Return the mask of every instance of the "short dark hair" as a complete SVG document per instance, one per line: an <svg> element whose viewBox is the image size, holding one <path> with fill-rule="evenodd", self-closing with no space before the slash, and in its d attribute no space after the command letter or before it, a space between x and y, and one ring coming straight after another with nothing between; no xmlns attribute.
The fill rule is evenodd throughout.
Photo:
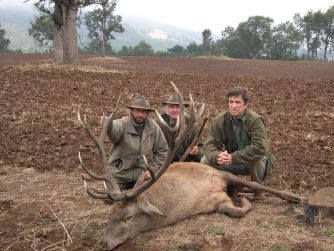
<svg viewBox="0 0 334 251"><path fill-rule="evenodd" d="M248 88L240 86L236 86L234 87L229 89L228 92L227 97L229 100L229 97L234 96L242 96L243 100L244 100L245 104L249 101L250 97L248 92Z"/></svg>

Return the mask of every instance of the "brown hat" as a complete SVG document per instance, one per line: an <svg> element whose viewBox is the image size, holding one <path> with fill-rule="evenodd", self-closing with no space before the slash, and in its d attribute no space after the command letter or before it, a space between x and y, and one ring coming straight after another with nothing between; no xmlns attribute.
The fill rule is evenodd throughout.
<svg viewBox="0 0 334 251"><path fill-rule="evenodd" d="M136 96L132 102L132 104L131 105L127 105L125 106L131 109L135 108L138 109L142 109L150 111L151 112L156 110L150 106L150 103L147 97L143 96Z"/></svg>
<svg viewBox="0 0 334 251"><path fill-rule="evenodd" d="M174 104L179 105L178 95L175 93L171 93L173 94L170 94L167 101L166 102L162 102L163 105ZM184 103L184 106L187 107L190 105L188 103Z"/></svg>

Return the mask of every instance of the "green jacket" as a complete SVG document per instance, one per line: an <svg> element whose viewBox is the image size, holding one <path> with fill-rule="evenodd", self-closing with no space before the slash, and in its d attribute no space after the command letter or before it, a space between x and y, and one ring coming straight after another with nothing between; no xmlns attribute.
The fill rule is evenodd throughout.
<svg viewBox="0 0 334 251"><path fill-rule="evenodd" d="M107 132L112 144L112 145L108 162L111 169L111 173L115 176L123 179L129 182L135 182L138 178L140 174L146 167L144 160L142 156L145 155L151 169L155 172L161 167L165 160L168 149L167 143L159 126L151 119L146 120L141 140L132 123L132 119L128 119L127 121L118 119L120 120L114 120L112 126L109 127Z"/></svg>
<svg viewBox="0 0 334 251"><path fill-rule="evenodd" d="M177 162L182 156L185 152L191 143L194 138L195 138L197 134L199 129L195 124L187 134L185 139L184 140L176 151L175 156L174 154L173 162ZM198 145L199 151L198 155L194 156L189 154L185 161L193 161L200 162L200 161L203 156L201 149L202 143L200 139ZM167 130L162 126L160 121L156 120L157 123L161 128L168 144L168 145L174 140L174 136ZM163 116L162 117L167 124L171 126L171 121L169 115L165 113L161 115ZM189 122L189 118L185 116L186 124Z"/></svg>
<svg viewBox="0 0 334 251"><path fill-rule="evenodd" d="M232 155L232 164L247 164L260 158L265 155L267 156L269 163L267 172L267 176L275 165L275 157L268 150L266 130L264 122L260 116L252 110L247 108L244 114L241 118L242 122L242 129L245 131L249 138L249 144L244 149L236 150L236 145L233 135L233 130L229 112L225 112L218 115L214 120L208 137L203 147L204 154L212 165L216 164L216 160L220 152L225 149Z"/></svg>

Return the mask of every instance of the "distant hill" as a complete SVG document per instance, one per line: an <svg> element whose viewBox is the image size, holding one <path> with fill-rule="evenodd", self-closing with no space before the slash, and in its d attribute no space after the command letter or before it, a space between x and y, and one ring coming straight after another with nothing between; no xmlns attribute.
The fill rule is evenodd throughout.
<svg viewBox="0 0 334 251"><path fill-rule="evenodd" d="M123 18L122 24L126 31L122 33L113 33L117 40L112 40L110 43L114 49L119 50L123 45L128 46L134 46L143 40L150 44L154 50L165 50L172 47L177 44L185 47L192 42L200 44L202 40L202 36L201 32L191 31L172 26L159 23L142 17L122 16ZM39 46L34 42L32 37L28 33L28 29L30 26L30 22L37 13L32 7L14 9L10 8L0 8L0 24L6 31L6 38L10 39L9 49L20 49L25 52L43 51L46 49ZM85 28L79 28L79 47L88 44L87 31ZM214 37L216 40L218 37Z"/></svg>
<svg viewBox="0 0 334 251"><path fill-rule="evenodd" d="M30 20L34 20L35 11L31 8L19 8L15 9L7 8L3 8L2 9L0 5L0 20L1 28L5 29L6 32L5 37L10 39L10 43L9 48L12 49L20 49L25 52L31 52L39 50L38 45L34 42L32 37L28 33L28 29L30 26Z"/></svg>

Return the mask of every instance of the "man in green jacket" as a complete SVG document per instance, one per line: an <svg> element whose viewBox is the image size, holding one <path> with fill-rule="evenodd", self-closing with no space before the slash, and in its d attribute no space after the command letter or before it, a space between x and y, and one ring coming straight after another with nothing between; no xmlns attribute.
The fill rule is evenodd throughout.
<svg viewBox="0 0 334 251"><path fill-rule="evenodd" d="M143 157L144 154L151 169L155 172L161 167L165 160L168 149L166 140L160 128L153 119L148 119L149 112L156 111L150 107L150 104L147 98L143 96L136 96L131 105L127 106L130 110L130 114L129 119L126 120L122 119L114 120L108 129L107 133L112 144L109 159L109 165L111 168L111 173L113 177L117 182L121 190L132 188L136 182L141 173L144 172L144 179L150 179L150 174L146 167Z"/></svg>
<svg viewBox="0 0 334 251"><path fill-rule="evenodd" d="M249 100L249 95L246 88L238 86L228 90L228 107L229 111L219 114L214 120L208 137L204 145L203 150L205 157L202 158L201 162L212 166L221 170L230 172L237 175L250 175L252 181L263 184L265 179L270 173L275 163L275 158L268 150L267 138L265 125L261 117L252 110L248 108ZM264 197L259 191L254 191L255 197Z"/></svg>
<svg viewBox="0 0 334 251"><path fill-rule="evenodd" d="M178 97L176 93L171 93L166 102L161 102L165 107L166 112L161 115L165 122L172 128L176 125L176 122L180 112ZM184 140L176 151L175 156L174 154L173 162L179 161L190 145L193 140L196 136L198 132L198 127L194 125L191 129L187 134ZM202 143L200 142L199 144L194 146L189 153L187 157L184 161L187 162L199 162L203 156L201 149ZM174 137L167 129L162 126L160 121L156 119L156 121L162 130L168 144L173 141ZM185 119L187 125L189 119L186 115ZM185 108L189 106L188 103L184 103Z"/></svg>

